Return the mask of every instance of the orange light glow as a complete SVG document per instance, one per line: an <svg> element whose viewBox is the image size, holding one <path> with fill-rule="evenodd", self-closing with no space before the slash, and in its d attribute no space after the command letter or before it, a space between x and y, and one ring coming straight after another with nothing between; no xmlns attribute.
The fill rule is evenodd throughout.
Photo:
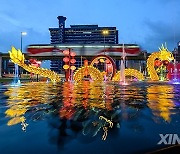
<svg viewBox="0 0 180 154"><path fill-rule="evenodd" d="M65 55L69 55L69 50L64 50L63 53Z"/></svg>
<svg viewBox="0 0 180 154"><path fill-rule="evenodd" d="M69 62L69 58L68 57L64 57L66 58L63 58L63 61L66 62L64 63Z"/></svg>
<svg viewBox="0 0 180 154"><path fill-rule="evenodd" d="M102 63L106 62L103 60L105 59L103 59L98 60Z"/></svg>
<svg viewBox="0 0 180 154"><path fill-rule="evenodd" d="M76 68L75 66L71 66L70 69L74 71Z"/></svg>
<svg viewBox="0 0 180 154"><path fill-rule="evenodd" d="M88 66L88 60L84 60L84 66Z"/></svg>
<svg viewBox="0 0 180 154"><path fill-rule="evenodd" d="M76 53L75 52L71 52L70 54L72 57L76 56Z"/></svg>
<svg viewBox="0 0 180 154"><path fill-rule="evenodd" d="M64 65L63 68L66 69L64 70L69 69L69 65Z"/></svg>
<svg viewBox="0 0 180 154"><path fill-rule="evenodd" d="M77 61L75 59L71 59L70 62L71 63L73 64Z"/></svg>

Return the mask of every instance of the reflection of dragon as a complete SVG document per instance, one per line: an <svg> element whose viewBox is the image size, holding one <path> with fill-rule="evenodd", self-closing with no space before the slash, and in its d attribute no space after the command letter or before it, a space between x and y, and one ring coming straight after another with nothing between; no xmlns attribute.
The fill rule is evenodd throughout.
<svg viewBox="0 0 180 154"><path fill-rule="evenodd" d="M169 85L153 85L147 88L147 97L149 104L148 102L148 107L151 108L153 115L157 116L156 117L156 118L161 117L166 121L169 122L171 121L171 115L172 115L174 111L171 109L175 107L175 105L173 101L174 96L173 91L174 91L174 87ZM156 94L155 92L156 90Z"/></svg>
<svg viewBox="0 0 180 154"><path fill-rule="evenodd" d="M168 47L164 47L163 44L161 48L159 48L160 51L159 52L155 52L150 55L147 61L147 69L151 79L152 80L156 81L159 80L158 74L157 73L154 67L154 64L155 60L159 59L161 61L166 61L164 60L171 61L174 59L174 58L172 54L167 48Z"/></svg>
<svg viewBox="0 0 180 154"><path fill-rule="evenodd" d="M60 82L61 79L60 78L58 74L54 72L47 69L42 68L38 68L38 67L26 64L25 65L25 60L24 56L20 50L16 50L13 46L11 51L9 51L10 57L12 62L20 66L26 70L26 71L36 74L43 75L41 76L46 77L50 79L52 80L50 81L56 82Z"/></svg>

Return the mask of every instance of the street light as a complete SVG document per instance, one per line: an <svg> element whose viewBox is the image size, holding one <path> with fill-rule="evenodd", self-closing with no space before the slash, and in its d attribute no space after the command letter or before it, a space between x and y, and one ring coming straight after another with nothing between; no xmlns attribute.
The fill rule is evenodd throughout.
<svg viewBox="0 0 180 154"><path fill-rule="evenodd" d="M104 56L105 54L105 38L108 34L109 36L109 30L105 29L101 31L103 32L102 33L104 37ZM104 72L106 69L106 62L104 62ZM105 74L105 76L106 76L106 75Z"/></svg>
<svg viewBox="0 0 180 154"><path fill-rule="evenodd" d="M104 55L105 53L105 35L106 37L109 33L109 31L107 30L103 30L102 33L104 37Z"/></svg>

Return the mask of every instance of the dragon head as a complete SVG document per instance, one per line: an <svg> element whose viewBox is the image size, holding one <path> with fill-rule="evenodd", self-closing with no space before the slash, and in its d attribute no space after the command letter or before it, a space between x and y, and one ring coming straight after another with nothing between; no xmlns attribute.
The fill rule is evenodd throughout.
<svg viewBox="0 0 180 154"><path fill-rule="evenodd" d="M173 60L174 60L173 54L166 48L168 47L164 47L163 43L160 49L159 47L160 53L159 59L162 61L168 60L169 62Z"/></svg>

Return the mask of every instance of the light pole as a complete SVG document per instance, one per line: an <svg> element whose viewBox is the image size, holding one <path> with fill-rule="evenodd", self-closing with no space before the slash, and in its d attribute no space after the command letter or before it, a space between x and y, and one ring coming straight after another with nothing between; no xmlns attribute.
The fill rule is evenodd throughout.
<svg viewBox="0 0 180 154"><path fill-rule="evenodd" d="M23 41L22 40L23 36L27 35L27 32L21 32L21 48L20 49L22 53L22 47Z"/></svg>
<svg viewBox="0 0 180 154"><path fill-rule="evenodd" d="M109 33L109 31L107 30L103 30L102 33L104 37L104 55L105 53L105 38Z"/></svg>
<svg viewBox="0 0 180 154"><path fill-rule="evenodd" d="M27 35L27 32L21 32L21 37L20 44L20 48L21 52L23 52L22 49L23 40L23 36ZM19 73L21 77L21 70L19 68Z"/></svg>
<svg viewBox="0 0 180 154"><path fill-rule="evenodd" d="M109 30L105 29L102 31L102 33L104 37L104 56L105 54L105 37L109 34ZM104 71L106 71L107 65L106 67L106 62L104 62ZM105 81L106 79L106 74L104 77Z"/></svg>

